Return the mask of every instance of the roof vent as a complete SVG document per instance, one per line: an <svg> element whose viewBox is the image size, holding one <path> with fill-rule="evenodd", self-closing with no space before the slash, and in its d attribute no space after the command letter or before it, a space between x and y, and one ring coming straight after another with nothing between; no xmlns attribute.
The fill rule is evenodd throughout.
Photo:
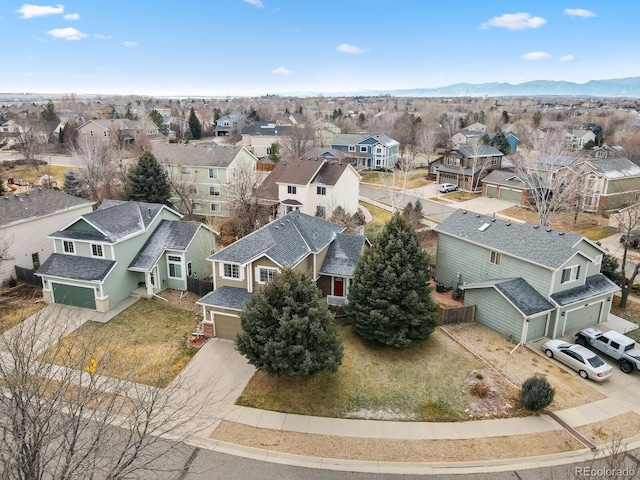
<svg viewBox="0 0 640 480"><path fill-rule="evenodd" d="M509 226L511 225L511 222L508 222L504 225Z"/></svg>
<svg viewBox="0 0 640 480"><path fill-rule="evenodd" d="M533 227L534 229L538 229L539 227L539 225L534 225Z"/></svg>
<svg viewBox="0 0 640 480"><path fill-rule="evenodd" d="M476 214L475 216L476 218L480 218L480 214Z"/></svg>
<svg viewBox="0 0 640 480"><path fill-rule="evenodd" d="M468 212L463 210L462 213L462 214L466 214Z"/></svg>
<svg viewBox="0 0 640 480"><path fill-rule="evenodd" d="M479 226L478 231L483 232L488 228L490 227L490 224L488 223L484 223L480 228Z"/></svg>
<svg viewBox="0 0 640 480"><path fill-rule="evenodd" d="M546 232L550 232L553 230L551 228L547 227L546 230Z"/></svg>
<svg viewBox="0 0 640 480"><path fill-rule="evenodd" d="M564 235L565 232L562 231L560 232L559 233L560 236Z"/></svg>

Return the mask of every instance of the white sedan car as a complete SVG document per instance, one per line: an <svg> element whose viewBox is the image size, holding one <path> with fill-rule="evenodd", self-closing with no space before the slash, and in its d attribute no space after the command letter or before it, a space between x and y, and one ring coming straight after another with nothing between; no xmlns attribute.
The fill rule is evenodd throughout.
<svg viewBox="0 0 640 480"><path fill-rule="evenodd" d="M549 340L542 345L542 349L549 358L554 358L577 371L582 378L586 379L590 378L599 382L607 380L612 374L613 369L598 356L590 350L580 345L574 344L570 344L561 340Z"/></svg>
<svg viewBox="0 0 640 480"><path fill-rule="evenodd" d="M443 193L447 193L458 190L458 189L457 185L450 183L441 183L443 184L439 184L439 191Z"/></svg>

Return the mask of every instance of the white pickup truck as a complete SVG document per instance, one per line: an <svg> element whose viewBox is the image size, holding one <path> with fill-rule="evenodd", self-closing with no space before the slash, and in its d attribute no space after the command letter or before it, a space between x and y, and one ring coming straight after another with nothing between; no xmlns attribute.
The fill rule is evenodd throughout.
<svg viewBox="0 0 640 480"><path fill-rule="evenodd" d="M640 370L640 350L636 349L634 340L626 336L615 331L611 331L603 332L594 328L586 328L576 334L576 343L583 346L590 346L619 361L620 369L625 373L631 373L636 369Z"/></svg>

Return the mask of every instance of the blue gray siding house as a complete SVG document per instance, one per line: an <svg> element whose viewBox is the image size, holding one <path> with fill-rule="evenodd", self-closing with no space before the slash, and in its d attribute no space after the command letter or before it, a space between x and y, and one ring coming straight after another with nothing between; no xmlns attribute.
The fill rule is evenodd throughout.
<svg viewBox="0 0 640 480"><path fill-rule="evenodd" d="M342 152L346 155L346 160L350 163L357 169L393 169L398 162L399 142L396 141L384 134L336 134L332 140L330 148Z"/></svg>
<svg viewBox="0 0 640 480"><path fill-rule="evenodd" d="M437 227L438 241L435 275L438 282L461 287L464 291L464 305L476 305L476 320L519 343L525 343L544 337L558 338L594 324L606 321L610 311L612 294L620 288L599 272L605 251L589 240L578 235L529 223L519 224L464 211L459 209Z"/></svg>

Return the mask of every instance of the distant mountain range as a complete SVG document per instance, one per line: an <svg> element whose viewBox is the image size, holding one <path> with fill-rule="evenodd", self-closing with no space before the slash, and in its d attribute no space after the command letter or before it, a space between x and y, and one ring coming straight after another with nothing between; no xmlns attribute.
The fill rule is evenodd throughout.
<svg viewBox="0 0 640 480"><path fill-rule="evenodd" d="M364 91L359 93L366 95L386 95L408 97L423 97L472 96L477 97L481 96L502 97L511 96L515 97L528 96L571 96L594 97L617 97L640 98L640 77L629 77L629 78L594 80L582 84L572 82L539 80L516 84L492 82L479 84L461 83L435 88L417 88L413 89Z"/></svg>

